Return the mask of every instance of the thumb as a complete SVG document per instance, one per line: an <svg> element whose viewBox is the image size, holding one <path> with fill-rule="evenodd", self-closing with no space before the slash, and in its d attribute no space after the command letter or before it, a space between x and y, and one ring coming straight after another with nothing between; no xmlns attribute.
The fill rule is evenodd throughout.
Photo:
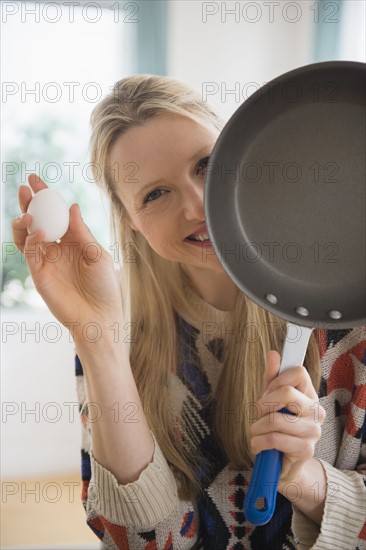
<svg viewBox="0 0 366 550"><path fill-rule="evenodd" d="M264 373L262 389L262 394L264 394L272 381L277 377L280 369L281 359L281 355L276 351L272 350L267 353L267 360L265 369Z"/></svg>
<svg viewBox="0 0 366 550"><path fill-rule="evenodd" d="M81 215L80 206L75 202L70 208L70 226L69 226L71 234L79 240L81 245L91 242L96 242L96 241L89 228L85 223Z"/></svg>

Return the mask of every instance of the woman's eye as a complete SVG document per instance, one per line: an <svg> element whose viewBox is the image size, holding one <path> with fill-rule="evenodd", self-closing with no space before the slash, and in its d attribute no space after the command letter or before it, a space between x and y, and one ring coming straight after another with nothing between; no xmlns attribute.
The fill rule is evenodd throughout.
<svg viewBox="0 0 366 550"><path fill-rule="evenodd" d="M164 192L163 190L159 189L155 189L144 198L143 202L145 205L145 203L153 201L160 197Z"/></svg>
<svg viewBox="0 0 366 550"><path fill-rule="evenodd" d="M200 160L197 167L197 172L198 174L206 169L210 158L210 156L207 156Z"/></svg>

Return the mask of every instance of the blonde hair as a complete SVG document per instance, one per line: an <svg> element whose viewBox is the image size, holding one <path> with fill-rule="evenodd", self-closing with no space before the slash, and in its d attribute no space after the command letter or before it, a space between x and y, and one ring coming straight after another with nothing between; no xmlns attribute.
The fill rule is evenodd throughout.
<svg viewBox="0 0 366 550"><path fill-rule="evenodd" d="M225 123L202 98L197 90L176 79L152 75L139 75L125 78L116 83L111 93L97 105L91 116L92 132L90 146L95 179L109 199L111 211L111 234L119 242L121 257L127 261L121 261L121 291L124 308L128 309L133 329L130 351L131 366L147 420L165 456L179 479L179 497L189 499L203 491L195 472L195 465L208 463L194 442L190 442L188 448L180 444L169 404L171 399L169 383L181 360L177 331L177 310L191 310L183 287L190 282L178 262L172 262L157 255L151 248L141 233L133 231L128 222L127 213L116 191L116 182L109 164L109 152L117 138L132 128L158 115L167 114L187 117L203 125L221 131ZM250 447L250 422L245 414L244 422L238 423L230 412L239 413L249 404L255 404L260 396L267 352L272 349L281 352L285 334L285 322L263 309L239 292L235 308L231 313L227 333L232 333L226 343L223 368L212 401L213 406L212 427L215 438L231 463L238 468L250 467L254 462ZM311 337L304 363L317 390L320 383L319 352L316 332ZM260 339L243 338L238 342L236 327L260 327Z"/></svg>

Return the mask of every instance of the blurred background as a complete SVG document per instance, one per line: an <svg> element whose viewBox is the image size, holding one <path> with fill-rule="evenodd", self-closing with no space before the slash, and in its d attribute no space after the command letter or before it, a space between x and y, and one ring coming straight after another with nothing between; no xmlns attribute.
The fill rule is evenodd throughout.
<svg viewBox="0 0 366 550"><path fill-rule="evenodd" d="M115 82L131 74L145 73L174 76L191 84L227 119L260 86L283 73L310 63L331 60L365 61L365 0L242 1L204 2L197 0L170 0L74 2L64 0L51 2L1 1L1 109L2 113L1 142L2 185L1 189L2 235L1 342L1 467L2 489L1 516L1 548L99 549L98 539L85 524L85 516L80 499L80 429L74 375L74 347L68 331L57 323L34 288L25 262L13 243L10 221L19 214L18 189L30 173L37 172L50 187L60 191L69 204L78 202L87 225L102 245L113 252L108 230L109 218L108 207L92 179L88 155L90 114L98 101L108 93Z"/></svg>

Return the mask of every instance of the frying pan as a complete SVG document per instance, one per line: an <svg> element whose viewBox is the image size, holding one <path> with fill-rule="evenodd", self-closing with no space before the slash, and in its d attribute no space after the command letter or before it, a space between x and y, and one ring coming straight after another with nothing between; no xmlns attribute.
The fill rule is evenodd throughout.
<svg viewBox="0 0 366 550"><path fill-rule="evenodd" d="M357 62L337 61L311 64L289 72L267 83L241 105L226 124L217 141L208 164L204 200L208 233L216 255L233 282L256 304L287 321L287 334L282 352L281 371L303 363L312 328L350 328L366 324L366 255L365 130L366 64ZM257 454L244 506L247 519L255 525L263 525L271 519L274 511L283 454L275 449Z"/></svg>

